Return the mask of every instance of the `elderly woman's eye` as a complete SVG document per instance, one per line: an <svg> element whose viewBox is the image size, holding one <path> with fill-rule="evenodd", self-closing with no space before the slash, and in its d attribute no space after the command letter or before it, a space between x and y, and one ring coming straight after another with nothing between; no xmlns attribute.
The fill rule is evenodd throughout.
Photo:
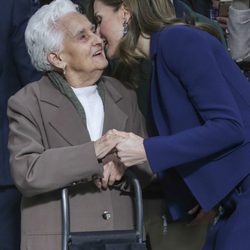
<svg viewBox="0 0 250 250"><path fill-rule="evenodd" d="M86 40L87 36L84 34L80 34L82 35L78 36L78 40Z"/></svg>

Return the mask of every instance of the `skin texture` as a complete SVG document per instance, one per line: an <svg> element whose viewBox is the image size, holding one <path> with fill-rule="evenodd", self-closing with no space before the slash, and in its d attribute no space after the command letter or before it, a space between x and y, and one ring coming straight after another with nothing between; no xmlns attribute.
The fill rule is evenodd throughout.
<svg viewBox="0 0 250 250"><path fill-rule="evenodd" d="M102 39L96 35L96 31L94 25L90 23L88 19L85 16L78 13L69 13L63 17L59 20L58 25L58 29L63 32L64 36L63 44L64 48L59 54L51 53L48 56L50 63L56 67L62 70L67 81L74 87L81 87L93 85L97 81L101 75L103 71L108 64L107 60L104 53Z"/></svg>

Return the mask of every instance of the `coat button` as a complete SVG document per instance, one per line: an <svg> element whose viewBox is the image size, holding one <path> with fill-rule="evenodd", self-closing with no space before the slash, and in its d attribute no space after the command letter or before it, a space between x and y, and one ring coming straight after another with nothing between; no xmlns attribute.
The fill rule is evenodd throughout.
<svg viewBox="0 0 250 250"><path fill-rule="evenodd" d="M109 212L105 210L102 215L103 219L108 220L112 217L111 216L110 212Z"/></svg>

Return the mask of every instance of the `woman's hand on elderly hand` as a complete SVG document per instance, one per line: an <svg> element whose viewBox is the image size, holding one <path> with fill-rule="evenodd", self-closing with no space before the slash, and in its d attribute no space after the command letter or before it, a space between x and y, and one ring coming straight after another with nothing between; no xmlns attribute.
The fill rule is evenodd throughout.
<svg viewBox="0 0 250 250"><path fill-rule="evenodd" d="M130 133L114 130L111 131L120 137L116 146L117 154L122 163L127 167L129 167L135 165L142 164L147 161L147 158L143 143L144 140L145 139L132 133Z"/></svg>
<svg viewBox="0 0 250 250"><path fill-rule="evenodd" d="M105 134L101 137L101 138L94 142L95 152L98 159L101 159L107 155L110 151L116 147L117 143L121 140L120 136L116 135L113 131L114 130L110 130Z"/></svg>

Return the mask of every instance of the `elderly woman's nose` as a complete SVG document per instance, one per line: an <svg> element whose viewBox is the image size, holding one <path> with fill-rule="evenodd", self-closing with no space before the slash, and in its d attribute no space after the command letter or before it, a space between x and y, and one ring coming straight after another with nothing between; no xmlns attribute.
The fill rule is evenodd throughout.
<svg viewBox="0 0 250 250"><path fill-rule="evenodd" d="M99 33L93 33L93 41L96 43L103 43L103 39L100 37L101 36L97 34Z"/></svg>
<svg viewBox="0 0 250 250"><path fill-rule="evenodd" d="M101 37L100 26L97 26L96 29L96 34L100 37Z"/></svg>

